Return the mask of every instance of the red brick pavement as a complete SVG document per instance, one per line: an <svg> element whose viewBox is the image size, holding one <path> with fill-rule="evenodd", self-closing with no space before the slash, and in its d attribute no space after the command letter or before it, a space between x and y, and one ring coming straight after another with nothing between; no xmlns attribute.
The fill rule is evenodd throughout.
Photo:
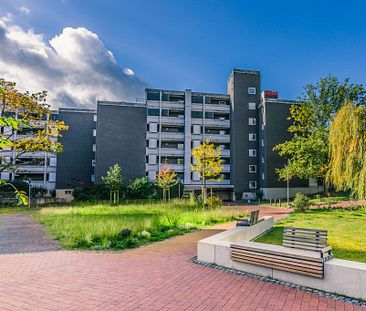
<svg viewBox="0 0 366 311"><path fill-rule="evenodd" d="M190 263L186 261L196 254L196 241L218 232L218 229L207 229L121 253L104 253L61 251L24 254L4 255L0 256L0 310L175 310L362 310L360 307L278 285L263 282Z"/></svg>

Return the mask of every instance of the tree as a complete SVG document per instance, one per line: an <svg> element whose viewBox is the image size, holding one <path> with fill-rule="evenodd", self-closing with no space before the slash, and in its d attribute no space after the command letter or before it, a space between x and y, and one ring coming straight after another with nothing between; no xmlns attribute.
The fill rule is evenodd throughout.
<svg viewBox="0 0 366 311"><path fill-rule="evenodd" d="M329 148L330 158L329 169L327 173L327 181L331 184L338 190L350 190L353 195L361 199L366 199L366 107L363 105L358 106L349 102L342 107L335 117L333 122L330 126L329 139Z"/></svg>
<svg viewBox="0 0 366 311"><path fill-rule="evenodd" d="M102 177L102 180L105 185L108 189L110 193L110 201L111 205L118 205L119 203L120 189L122 188L123 184L123 179L121 171L121 167L117 164L111 166L108 171L106 176Z"/></svg>
<svg viewBox="0 0 366 311"><path fill-rule="evenodd" d="M281 179L287 180L296 177L301 179L305 179L313 177L325 178L328 169L329 159L329 127L333 120L336 114L347 101L362 104L366 103L366 91L362 85L354 84L350 84L348 79L340 83L335 76L327 76L315 84L310 84L305 86L304 91L297 104L291 106L289 120L292 120L292 124L288 130L292 135L292 139L278 145L273 149L279 152L279 155L284 157L287 162L284 168L277 170Z"/></svg>
<svg viewBox="0 0 366 311"><path fill-rule="evenodd" d="M159 172L158 171L156 183L163 191L163 201L166 201L166 194L168 194L168 200L170 200L170 188L178 184L178 180L176 178L177 174L171 170L171 166L166 163L165 162L162 168Z"/></svg>
<svg viewBox="0 0 366 311"><path fill-rule="evenodd" d="M0 172L7 171L13 174L17 172L18 160L23 154L40 151L54 153L62 152L62 144L56 140L61 136L62 131L69 129L62 121L52 119L50 107L46 102L47 92L43 91L38 93L21 92L16 89L16 84L0 78L0 115L2 122L0 125L0 141L1 145L0 162ZM26 132L32 135L20 135Z"/></svg>
<svg viewBox="0 0 366 311"><path fill-rule="evenodd" d="M207 191L206 186L207 180L212 181L222 181L221 173L223 168L222 164L221 153L221 147L215 147L208 139L204 143L196 147L192 151L192 155L194 159L194 164L191 165L192 171L198 174L199 177L202 181L202 186L201 191L203 203L205 204L207 200Z"/></svg>

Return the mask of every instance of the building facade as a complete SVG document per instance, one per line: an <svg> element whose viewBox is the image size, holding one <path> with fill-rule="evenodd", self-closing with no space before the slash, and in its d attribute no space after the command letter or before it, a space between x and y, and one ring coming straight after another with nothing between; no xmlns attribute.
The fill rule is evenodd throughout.
<svg viewBox="0 0 366 311"><path fill-rule="evenodd" d="M168 163L177 174L178 179L183 183L185 192L199 191L202 183L198 176L190 169L193 163L192 150L206 140L221 148L221 155L223 162L222 180L217 182L207 182L213 191L227 200L252 199L257 191L262 190L265 198L285 198L287 193L287 182L279 180L276 169L282 168L285 162L273 149L274 146L291 138L288 132L290 107L298 103L294 101L278 99L277 92L267 91L261 92L261 77L259 71L234 69L227 82L228 94L221 94L198 92L188 89L184 90L146 89L145 101L141 103L134 103L99 101L96 109L61 109L53 116L63 121L70 127L59 140L64 145L64 151L56 157L55 155L36 155L38 163L32 170L36 172L39 165L43 177L40 181L51 191L56 189L56 197L67 200L72 199L72 190L76 187L90 186L95 183L100 183L111 165L118 164L122 167L122 172L127 182L146 175L153 181L164 163ZM314 193L322 191L316 180L294 180L289 183L291 196L297 192Z"/></svg>

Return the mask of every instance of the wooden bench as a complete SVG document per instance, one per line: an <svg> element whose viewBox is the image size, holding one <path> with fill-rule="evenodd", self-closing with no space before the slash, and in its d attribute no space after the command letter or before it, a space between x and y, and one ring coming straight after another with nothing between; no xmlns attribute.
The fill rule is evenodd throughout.
<svg viewBox="0 0 366 311"><path fill-rule="evenodd" d="M312 251L319 253L321 258L328 260L332 258L332 247L327 244L327 231L325 230L312 229L304 228L284 227L283 234L283 246L287 247Z"/></svg>
<svg viewBox="0 0 366 311"><path fill-rule="evenodd" d="M284 235L283 246L250 242L246 243L230 244L232 260L284 271L290 272L317 278L324 278L324 262L332 258L331 247L327 245L327 232L324 230L284 227Z"/></svg>
<svg viewBox="0 0 366 311"><path fill-rule="evenodd" d="M259 219L258 221L259 215L259 210L253 210L255 211L251 211L249 219L248 218L242 219L244 218L236 218L237 222L236 226L250 226L254 225L260 221Z"/></svg>

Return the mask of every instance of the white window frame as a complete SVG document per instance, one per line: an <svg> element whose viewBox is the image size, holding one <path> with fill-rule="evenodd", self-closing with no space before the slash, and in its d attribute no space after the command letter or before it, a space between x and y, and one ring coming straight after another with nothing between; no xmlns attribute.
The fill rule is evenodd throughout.
<svg viewBox="0 0 366 311"><path fill-rule="evenodd" d="M248 109L251 110L256 110L256 106L257 106L255 102L249 102L248 105Z"/></svg>
<svg viewBox="0 0 366 311"><path fill-rule="evenodd" d="M257 155L257 150L255 149L249 149L248 151L249 157L256 157Z"/></svg>
<svg viewBox="0 0 366 311"><path fill-rule="evenodd" d="M92 159L91 164L94 168L96 164L96 160L94 159Z"/></svg>
<svg viewBox="0 0 366 311"><path fill-rule="evenodd" d="M93 136L96 137L96 129L93 129Z"/></svg>
<svg viewBox="0 0 366 311"><path fill-rule="evenodd" d="M264 147L265 146L264 141L264 139L262 139L261 142L262 147Z"/></svg>
<svg viewBox="0 0 366 311"><path fill-rule="evenodd" d="M257 171L257 166L255 165L249 165L248 168L248 172L251 173L256 173ZM254 171L250 169L254 168Z"/></svg>
<svg viewBox="0 0 366 311"><path fill-rule="evenodd" d="M262 180L265 180L265 175L266 174L262 173Z"/></svg>
<svg viewBox="0 0 366 311"><path fill-rule="evenodd" d="M92 151L95 152L96 152L96 144L93 144L92 147Z"/></svg>
<svg viewBox="0 0 366 311"><path fill-rule="evenodd" d="M93 118L94 122L97 122L97 115L95 114L94 113Z"/></svg>
<svg viewBox="0 0 366 311"><path fill-rule="evenodd" d="M249 141L256 141L257 140L256 135L256 133L249 133Z"/></svg>
<svg viewBox="0 0 366 311"><path fill-rule="evenodd" d="M251 125L256 125L256 118L251 117L249 118L248 119L248 124Z"/></svg>
<svg viewBox="0 0 366 311"><path fill-rule="evenodd" d="M256 89L256 87L248 87L248 94L251 95L256 95L257 94Z"/></svg>
<svg viewBox="0 0 366 311"><path fill-rule="evenodd" d="M196 135L200 135L201 133L201 126L199 125L193 125L193 134Z"/></svg>
<svg viewBox="0 0 366 311"><path fill-rule="evenodd" d="M257 189L257 181L249 181L249 189ZM254 186L251 185L251 183L254 183Z"/></svg>
<svg viewBox="0 0 366 311"><path fill-rule="evenodd" d="M91 182L95 182L95 175L91 175Z"/></svg>

